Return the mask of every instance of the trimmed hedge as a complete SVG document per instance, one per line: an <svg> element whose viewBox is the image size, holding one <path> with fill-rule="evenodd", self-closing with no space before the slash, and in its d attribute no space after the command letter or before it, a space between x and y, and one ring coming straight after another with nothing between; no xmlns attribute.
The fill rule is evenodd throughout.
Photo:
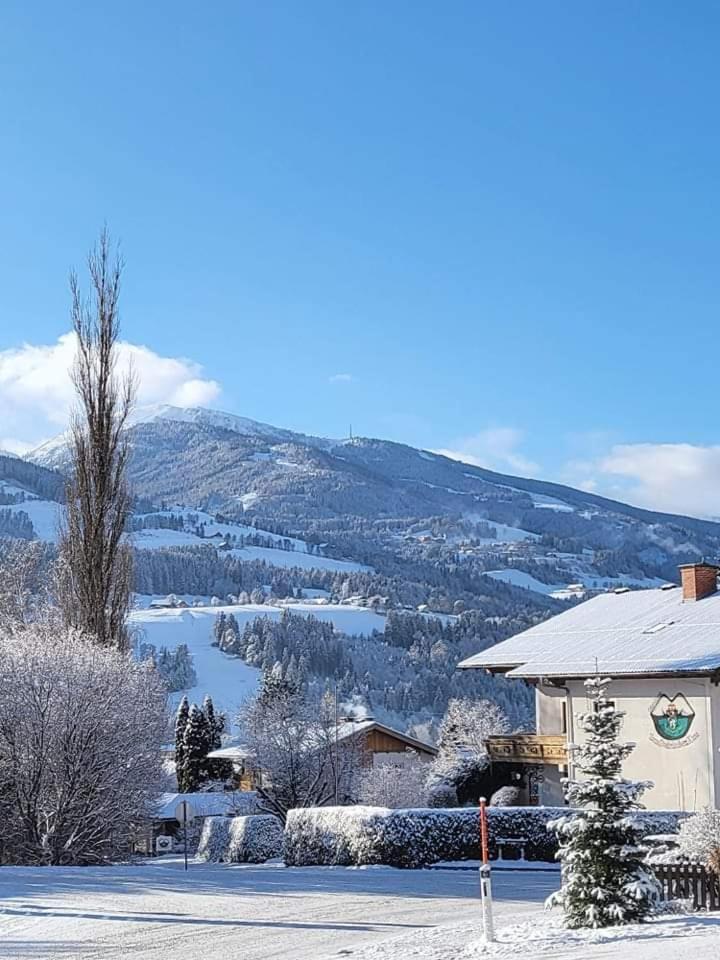
<svg viewBox="0 0 720 960"><path fill-rule="evenodd" d="M251 816L227 817L217 816L205 818L197 853L198 859L208 862L249 863L262 863L269 859L282 856L283 850L283 828L280 819L271 815L255 815Z"/></svg>
<svg viewBox="0 0 720 960"><path fill-rule="evenodd" d="M284 855L287 866L387 864L392 866L412 868L449 860L479 859L479 817L477 808L392 810L384 808L356 806L296 809L289 811L286 821ZM488 809L489 851L491 858L497 858L497 838L522 838L526 840L525 855L527 860L554 862L557 845L555 835L548 830L548 823L571 812L565 807L492 807ZM643 835L676 830L681 814L641 812L635 815Z"/></svg>

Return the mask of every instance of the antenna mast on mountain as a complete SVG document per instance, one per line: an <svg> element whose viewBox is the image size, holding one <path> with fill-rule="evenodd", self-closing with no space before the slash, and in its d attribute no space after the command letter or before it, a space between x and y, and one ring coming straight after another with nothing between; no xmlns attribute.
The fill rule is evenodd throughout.
<svg viewBox="0 0 720 960"><path fill-rule="evenodd" d="M350 423L349 432L349 440L352 441L353 439L352 423L351 425Z"/></svg>

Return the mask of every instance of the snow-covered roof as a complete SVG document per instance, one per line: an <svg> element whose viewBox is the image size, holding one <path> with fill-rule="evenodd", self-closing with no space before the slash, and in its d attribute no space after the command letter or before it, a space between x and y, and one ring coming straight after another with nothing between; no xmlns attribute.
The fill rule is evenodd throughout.
<svg viewBox="0 0 720 960"><path fill-rule="evenodd" d="M404 742L408 748L428 753L437 754L437 749L432 745L412 737L405 733L394 728L385 725L371 718L367 718L363 720L348 720L341 722L338 726L337 739L342 740L361 735L366 735L375 730Z"/></svg>
<svg viewBox="0 0 720 960"><path fill-rule="evenodd" d="M250 758L253 754L248 747L241 744L235 744L213 750L206 755L211 759L218 759L234 761L242 761Z"/></svg>
<svg viewBox="0 0 720 960"><path fill-rule="evenodd" d="M461 662L460 668L483 668L517 677L585 677L600 672L609 676L689 673L708 674L720 669L720 592L696 601L683 601L682 589L675 587L657 589L604 593Z"/></svg>
<svg viewBox="0 0 720 960"><path fill-rule="evenodd" d="M255 808L256 794L250 791L231 791L227 792L175 793L163 793L158 799L158 805L154 814L156 820L170 820L175 819L175 811L181 799L189 802L196 817L218 816L248 813Z"/></svg>

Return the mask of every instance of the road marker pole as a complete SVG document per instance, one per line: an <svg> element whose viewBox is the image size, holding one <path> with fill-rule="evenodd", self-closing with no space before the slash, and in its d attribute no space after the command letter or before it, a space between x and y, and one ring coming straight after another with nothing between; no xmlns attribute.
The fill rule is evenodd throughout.
<svg viewBox="0 0 720 960"><path fill-rule="evenodd" d="M485 797L481 797L479 801L481 855L480 876L480 887L484 934L486 942L494 942L495 938L494 931L492 905L491 870L488 852L488 837L487 804Z"/></svg>

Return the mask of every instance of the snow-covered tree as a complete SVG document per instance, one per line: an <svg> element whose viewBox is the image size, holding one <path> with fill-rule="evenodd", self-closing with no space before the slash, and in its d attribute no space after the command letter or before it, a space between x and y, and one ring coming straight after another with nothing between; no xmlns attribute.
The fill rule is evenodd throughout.
<svg viewBox="0 0 720 960"><path fill-rule="evenodd" d="M696 863L701 863L720 875L720 810L705 807L705 809L682 821L679 828L678 843L678 852L683 858Z"/></svg>
<svg viewBox="0 0 720 960"><path fill-rule="evenodd" d="M451 699L441 724L439 735L438 756L432 765L429 781L431 793L439 788L443 793L445 787L453 788L462 797L471 796L473 800L477 798L480 778L489 765L486 741L489 736L506 733L509 729L509 722L503 710L494 702L487 700Z"/></svg>
<svg viewBox="0 0 720 960"><path fill-rule="evenodd" d="M643 862L643 855L631 814L642 807L638 799L651 784L647 781L633 781L622 778L622 764L634 748L634 744L617 742L624 714L604 695L610 680L596 677L584 682L592 705L589 711L578 716L578 725L585 735L582 744L572 747L573 761L583 779L565 779L566 798L570 807L580 808L580 812L560 818L551 824L560 842L559 858L562 866L562 889L550 898L550 904L562 906L568 927L604 927L643 921L653 909L660 893L656 878Z"/></svg>
<svg viewBox="0 0 720 960"><path fill-rule="evenodd" d="M165 689L150 661L139 663L113 648L100 646L93 640L45 621L22 628L0 630L0 863L76 864L99 863L128 855L133 829L148 820L162 781L161 746L165 732Z"/></svg>
<svg viewBox="0 0 720 960"><path fill-rule="evenodd" d="M405 808L422 807L426 806L428 764L420 760L416 752L411 749L403 753L374 758L374 763L360 774L356 794L358 802L362 804L391 808Z"/></svg>
<svg viewBox="0 0 720 960"><path fill-rule="evenodd" d="M306 698L297 684L282 678L282 671L274 669L265 675L259 696L244 705L239 718L245 741L252 752L261 775L257 788L262 808L284 820L288 810L293 808L346 802L350 797L352 777L358 764L358 744L338 739L333 710L325 698L319 701Z"/></svg>
<svg viewBox="0 0 720 960"><path fill-rule="evenodd" d="M188 719L183 738L183 748L182 785L180 785L180 772L178 772L178 782L181 792L195 792L203 782L206 765L206 757L210 747L210 738L207 720L201 708L196 704L192 704L189 710Z"/></svg>

